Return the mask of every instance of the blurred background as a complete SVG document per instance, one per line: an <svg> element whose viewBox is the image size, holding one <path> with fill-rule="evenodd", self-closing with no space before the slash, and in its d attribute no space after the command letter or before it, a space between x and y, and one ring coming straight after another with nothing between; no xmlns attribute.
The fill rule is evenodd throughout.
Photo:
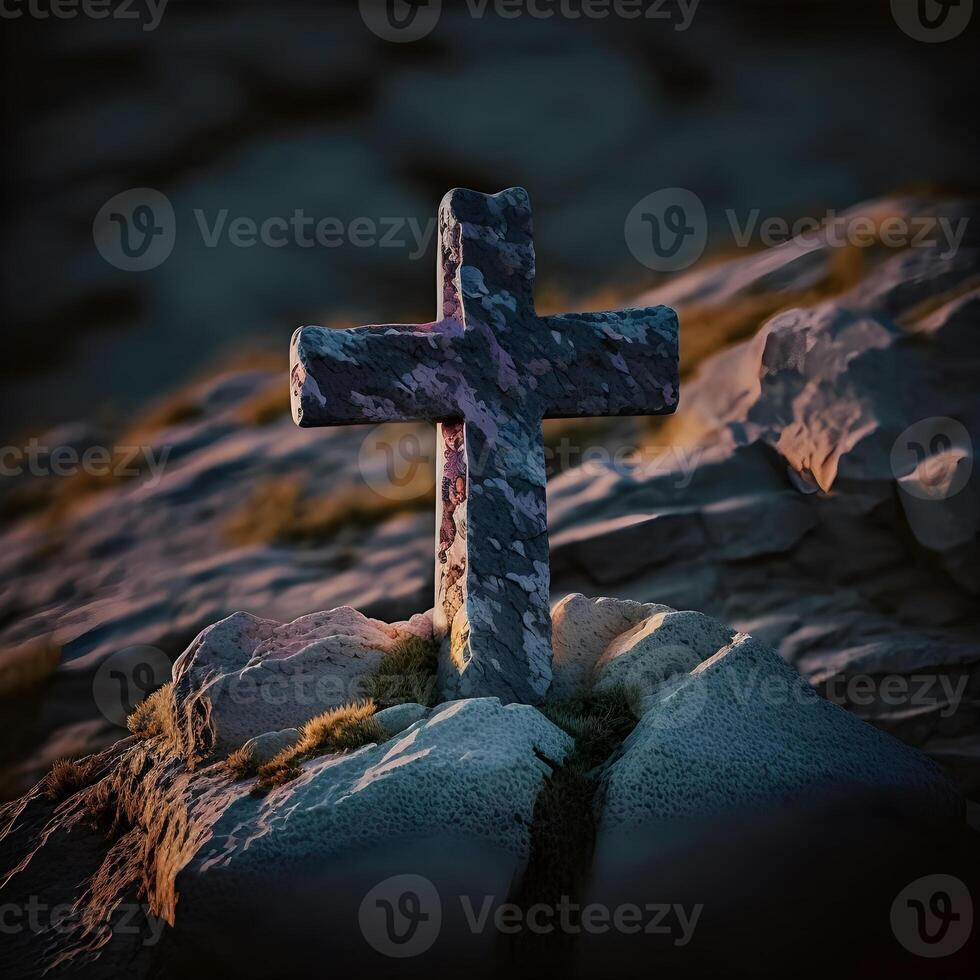
<svg viewBox="0 0 980 980"><path fill-rule="evenodd" d="M528 187L535 207L541 306L602 305L610 289L637 292L657 279L630 254L622 224L636 201L661 188L688 187L705 203L712 252L733 245L726 209L794 220L899 189L966 186L977 174L975 30L942 44L921 43L900 29L886 0L665 1L658 19L535 17L470 16L465 2L445 3L436 28L414 43L391 43L372 33L352 0L170 0L160 8L136 0L126 17L2 19L4 217L2 237L2 436L13 438L98 411L123 412L248 346L283 352L296 325L426 320L434 316L434 239L416 243L408 221L425 228L447 188L459 185L490 191L515 183ZM156 188L173 206L177 245L165 261L141 273L115 268L93 245L93 220L106 201L131 188ZM298 211L316 220L404 222L391 247L364 247L353 234L337 247L235 245L228 229L234 219L288 218ZM225 214L221 233L210 242L200 228L213 229Z"/></svg>

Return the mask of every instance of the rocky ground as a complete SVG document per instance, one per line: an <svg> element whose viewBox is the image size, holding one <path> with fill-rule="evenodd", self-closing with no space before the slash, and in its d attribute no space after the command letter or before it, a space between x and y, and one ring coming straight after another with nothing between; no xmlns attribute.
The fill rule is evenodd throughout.
<svg viewBox="0 0 980 980"><path fill-rule="evenodd" d="M720 806L735 814L761 803L752 778L765 771L761 802L781 792L806 809L795 822L765 824L770 845L853 805L828 792L814 802L802 788L840 783L917 804L916 821L951 821L960 811L946 776L968 801L978 799L980 501L972 450L980 436L975 334L980 306L975 204L953 200L896 199L871 202L860 211L879 222L888 215L969 218L966 237L954 255L943 247L844 249L802 242L708 266L634 301L672 304L680 311L685 372L680 412L667 422L553 426L548 434L556 472L549 489L554 598L578 592L707 613L721 623L662 642L672 627L653 605L590 648L581 631L556 642L556 696L574 697L589 678L600 692L618 677L641 689L631 736L608 749L595 846L604 863L592 885L608 898L622 888L624 860L611 832L616 823L709 819ZM311 626L276 626L344 603L391 623L431 606L433 525L425 475L407 489L387 480L384 450L361 429L298 431L287 417L285 366L252 363L200 381L121 432L79 425L44 437L50 445L134 445L144 451L141 476L95 479L26 477L4 489L0 675L6 694L5 793L21 794L58 758L105 749L123 736L121 677L137 689L156 686L200 630L241 610L273 623L230 621L238 639L220 646L222 671L245 668L258 650L294 650ZM117 742L61 797L42 786L4 811L5 872L33 853L16 886L66 900L52 874L68 834L90 909L135 900L172 925L222 932L223 895L271 884L266 871L297 842L331 837L326 827L310 831L304 820L348 819L360 834L377 814L370 793L389 770L410 789L420 760L453 746L443 765L461 774L460 757L484 758L488 780L505 778L523 830L500 821L461 833L479 886L499 895L528 858L540 794L584 739L532 710L478 701L424 709L403 736L378 733L358 752L320 757L263 803L229 775L222 756L244 737L297 728L311 716L253 718L216 751L221 711L189 667L203 656L200 642L177 665L177 731ZM719 778L699 788L690 781L696 766L657 767L658 721L690 701L704 730L730 732L761 711L744 736L705 742ZM823 697L785 707L754 688L759 678L796 690L789 664ZM792 732L791 758L738 757L739 746L772 745L775 732ZM877 825L873 836L920 856L945 833L908 838ZM145 971L145 954L114 939L107 960ZM380 626L360 663L372 671L393 637ZM390 861L379 852L378 864L350 866L352 894ZM317 780L331 799L352 800L350 813L316 811ZM633 858L679 881L661 849ZM97 948L103 935L89 928L80 945L54 940L54 951ZM323 641L316 670L351 662ZM450 872L434 853L425 865L445 889ZM869 837L856 831L847 845L851 870ZM811 730L804 713L830 711L828 700L843 705ZM658 799L650 787L676 779L678 795ZM678 854L706 840L677 831ZM427 446L424 429L388 432L391 445L408 433ZM763 853L774 868L793 851L788 846ZM854 714L897 737L897 742L856 722ZM748 654L731 630L752 634ZM715 841L712 858L736 860ZM941 769L899 743L921 748ZM190 934L175 956L201 942ZM337 905L337 923L357 911ZM323 887L315 874L298 889Z"/></svg>
<svg viewBox="0 0 980 980"><path fill-rule="evenodd" d="M33 792L0 810L0 853L7 910L37 908L37 925L7 929L6 975L31 976L40 963L59 974L153 976L220 966L250 977L274 956L279 971L292 976L327 954L336 968L397 970L390 958L409 959L405 976L464 962L475 976L530 975L541 956L577 975L598 977L606 943L592 932L550 943L531 930L514 939L506 929L468 925L466 909L597 907L615 909L628 902L644 909L670 895L671 943L634 939L618 952L625 976L695 941L678 975L695 975L736 911L717 878L690 891L691 906L677 901L677 859L696 842L710 853L718 847L705 821L726 820L726 848L738 845L749 864L808 852L809 841L759 843L759 827L824 818L841 834L833 871L850 875L854 833L865 853L880 859L912 847L901 873L930 857L969 875L961 795L936 763L824 699L768 645L708 617L655 604L572 595L555 607L554 692L541 708L489 698L449 700L432 688L422 704L403 697L406 678L436 677L430 618L387 626L344 607L281 625L239 613L207 629L175 664L174 679L129 720L133 734L99 755L54 770ZM385 932L374 909L394 901L400 882L407 882L434 930L402 945ZM794 902L815 887L806 877L780 886L780 900ZM432 663L407 668L404 650L432 645ZM870 923L895 876L894 870L861 919ZM753 886L743 896L755 913L768 905ZM366 707L341 707L356 693L376 695ZM704 873L703 856L690 864L688 874ZM311 937L282 949L284 935ZM848 929L829 942L837 950Z"/></svg>

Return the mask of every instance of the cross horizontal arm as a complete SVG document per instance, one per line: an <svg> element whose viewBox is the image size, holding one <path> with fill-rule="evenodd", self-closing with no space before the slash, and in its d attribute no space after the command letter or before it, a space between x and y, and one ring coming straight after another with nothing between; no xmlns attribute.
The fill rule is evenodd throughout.
<svg viewBox="0 0 980 980"><path fill-rule="evenodd" d="M453 397L460 384L460 365L454 345L463 328L451 321L424 325L381 325L338 331L310 325L297 330L292 339L290 372L292 413L297 424L305 427L401 421L439 420L454 415L456 402Z"/></svg>
<svg viewBox="0 0 980 980"><path fill-rule="evenodd" d="M606 313L571 314L541 317L541 327L550 332L555 345L551 357L551 369L542 375L540 391L545 418L668 414L676 411L679 389L678 318L671 308L660 306Z"/></svg>

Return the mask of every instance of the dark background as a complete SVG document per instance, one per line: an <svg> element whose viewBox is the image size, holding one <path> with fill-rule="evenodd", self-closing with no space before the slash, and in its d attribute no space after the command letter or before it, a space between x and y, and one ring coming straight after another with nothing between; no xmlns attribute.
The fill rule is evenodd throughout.
<svg viewBox="0 0 980 980"><path fill-rule="evenodd" d="M961 188L977 174L975 24L954 41L931 46L900 31L885 0L749 3L703 0L686 32L660 21L469 18L464 5L447 3L439 27L422 42L392 45L370 33L351 2L171 0L156 31L129 20L1 19L3 70L2 411L1 437L14 439L75 417L128 409L247 346L266 345L283 354L294 326L427 319L433 315L433 248L413 262L406 249L356 248L205 247L191 215L195 208L261 220L302 209L312 217L431 218L445 190L459 184L489 191L520 182L535 201L541 305L588 304L596 290L643 288L656 278L632 258L623 237L623 219L638 199L662 187L689 187L705 201L715 250L731 246L724 209L795 218L907 188ZM126 273L107 264L93 245L92 221L102 204L120 191L145 185L167 194L177 214L177 244L168 260L150 272Z"/></svg>

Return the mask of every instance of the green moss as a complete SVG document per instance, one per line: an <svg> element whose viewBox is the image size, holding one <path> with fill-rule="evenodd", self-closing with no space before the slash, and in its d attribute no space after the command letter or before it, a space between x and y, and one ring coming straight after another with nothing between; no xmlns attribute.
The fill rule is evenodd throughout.
<svg viewBox="0 0 980 980"><path fill-rule="evenodd" d="M365 680L364 694L382 707L411 702L431 707L436 703L436 673L439 649L439 644L435 641L411 637L396 645L390 652L385 655L376 671Z"/></svg>

